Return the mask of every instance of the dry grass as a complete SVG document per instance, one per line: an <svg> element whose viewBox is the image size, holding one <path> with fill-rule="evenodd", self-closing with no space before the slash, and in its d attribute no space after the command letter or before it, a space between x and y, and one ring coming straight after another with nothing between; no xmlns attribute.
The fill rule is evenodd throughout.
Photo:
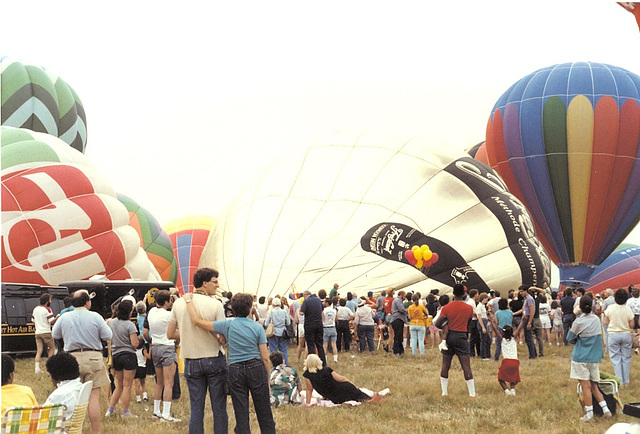
<svg viewBox="0 0 640 434"><path fill-rule="evenodd" d="M403 433L436 432L485 432L508 429L520 432L587 433L603 433L613 422L636 422L634 418L620 414L612 420L599 420L586 425L578 420L582 413L577 399L575 382L568 379L570 348L552 346L547 348L547 356L533 361L526 359L525 345L519 346L521 361L521 377L523 381L517 388L517 397L505 397L496 379L499 362L474 360L472 364L479 399L469 398L459 365L455 360L450 374L449 398L441 398L439 377L440 355L430 348L425 358L415 358L409 354L402 357L388 356L384 353L340 355L339 363L329 365L359 385L377 391L389 386L391 393L379 404L366 404L355 407L345 406L330 408L287 407L274 410L278 433L346 433L385 432ZM130 409L140 418L133 420L124 420L119 417L102 420L102 433L135 432L172 433L188 431L187 422L170 425L152 420L153 404L133 404ZM39 402L43 402L53 387L47 375L34 376L32 359L17 360L16 383L32 386ZM640 402L640 356L633 355L631 387L621 391L622 402ZM182 398L172 405L174 416L187 421L190 413L187 387L182 379ZM205 432L212 432L212 417L209 409L205 422ZM231 404L229 399L229 423L231 432L235 423ZM600 367L604 370L613 372L607 355ZM154 383L153 378L148 376L147 382L152 397ZM256 421L252 414L252 431L260 432ZM301 372L303 364L294 362L293 366ZM103 412L107 406L103 397ZM291 348L292 360L296 353Z"/></svg>

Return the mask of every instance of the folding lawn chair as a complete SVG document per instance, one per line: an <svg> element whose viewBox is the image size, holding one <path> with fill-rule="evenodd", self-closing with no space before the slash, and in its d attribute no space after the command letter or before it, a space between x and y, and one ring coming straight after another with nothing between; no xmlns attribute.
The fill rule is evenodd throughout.
<svg viewBox="0 0 640 434"><path fill-rule="evenodd" d="M619 388L618 383L615 379L609 378L602 378L598 382L598 387L604 396L611 413L615 415L617 410L618 405L621 409L623 406L619 396ZM577 392L578 398L582 406L584 407L584 403L582 393L582 389L580 383L577 384ZM593 405L595 415L602 411L598 405Z"/></svg>
<svg viewBox="0 0 640 434"><path fill-rule="evenodd" d="M78 400L70 420L68 421L64 432L68 434L78 434L82 433L83 424L86 416L89 398L92 390L93 381L86 381L80 390Z"/></svg>
<svg viewBox="0 0 640 434"><path fill-rule="evenodd" d="M10 408L5 412L2 423L2 433L7 434L27 433L34 434L64 433L65 423L65 414L67 407L63 404L48 404L43 406L23 407L14 407Z"/></svg>

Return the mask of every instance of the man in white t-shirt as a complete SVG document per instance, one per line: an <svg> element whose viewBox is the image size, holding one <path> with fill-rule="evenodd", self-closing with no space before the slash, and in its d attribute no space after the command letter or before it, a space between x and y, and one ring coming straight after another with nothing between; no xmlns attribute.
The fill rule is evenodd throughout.
<svg viewBox="0 0 640 434"><path fill-rule="evenodd" d="M40 296L40 304L33 309L32 317L35 327L35 337L37 350L35 358L35 373L38 374L43 372L40 368L40 362L45 344L48 348L48 357L52 356L56 353L55 344L51 332L51 325L56 321L50 308L51 298L51 294L45 293Z"/></svg>
<svg viewBox="0 0 640 434"><path fill-rule="evenodd" d="M159 419L170 422L180 422L180 420L172 417L170 413L172 392L177 362L177 357L174 340L167 337L167 332L171 314L169 310L173 304L170 292L166 290L160 290L155 294L156 307L152 308L147 315L147 319L149 323L149 335L151 339L151 353L152 359L155 369L157 380L154 397L154 408L153 417ZM160 405L162 402L162 412L160 412Z"/></svg>

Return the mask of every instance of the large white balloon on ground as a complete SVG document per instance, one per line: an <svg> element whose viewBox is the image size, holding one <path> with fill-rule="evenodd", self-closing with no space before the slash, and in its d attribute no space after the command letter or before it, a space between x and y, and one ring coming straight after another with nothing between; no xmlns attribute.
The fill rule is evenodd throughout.
<svg viewBox="0 0 640 434"><path fill-rule="evenodd" d="M161 280L140 245L140 239L135 229L129 225L128 211L118 200L108 180L98 172L85 156L56 137L23 129L1 126L0 131L2 154L2 278L4 282L15 282L54 285L64 281L85 279L97 274L116 280L127 278Z"/></svg>
<svg viewBox="0 0 640 434"><path fill-rule="evenodd" d="M550 260L536 237L530 217L520 202L508 193L499 177L490 169L462 152L447 152L430 147L424 140L380 140L375 138L342 136L333 138L274 164L261 173L241 191L220 216L204 250L199 266L212 266L220 271L221 287L234 292L247 292L266 296L296 291L329 289L338 282L343 296L348 290L360 295L392 286L399 288L419 284L420 289L449 287L456 282L466 283L483 290L515 288L523 283L545 286L550 282ZM413 245L399 246L406 241L415 241L406 228L412 228L426 235L430 250L415 267L404 255ZM440 258L432 266L433 253Z"/></svg>

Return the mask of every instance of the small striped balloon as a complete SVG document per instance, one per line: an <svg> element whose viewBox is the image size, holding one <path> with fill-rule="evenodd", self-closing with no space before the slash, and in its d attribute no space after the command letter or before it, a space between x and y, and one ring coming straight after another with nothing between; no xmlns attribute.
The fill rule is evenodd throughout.
<svg viewBox="0 0 640 434"><path fill-rule="evenodd" d="M59 138L77 150L84 152L87 140L86 119L83 105L75 91L63 80L54 74L40 67L24 64L9 57L0 57L1 105L1 125L10 126L49 134Z"/></svg>

